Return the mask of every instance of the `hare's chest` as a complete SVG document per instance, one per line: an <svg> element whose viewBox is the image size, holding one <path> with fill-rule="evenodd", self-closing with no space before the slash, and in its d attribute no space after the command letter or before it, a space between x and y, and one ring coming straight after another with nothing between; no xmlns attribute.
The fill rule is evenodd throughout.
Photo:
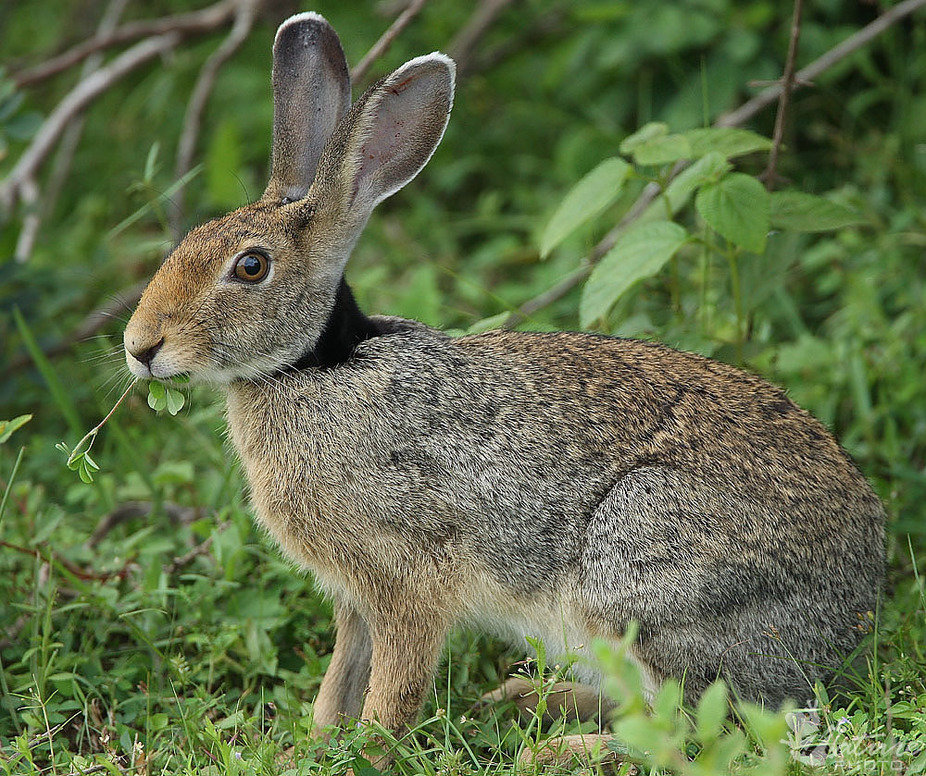
<svg viewBox="0 0 926 776"><path fill-rule="evenodd" d="M301 565L320 571L332 561L347 554L354 555L363 550L358 537L368 536L356 528L371 511L368 485L371 475L370 456L363 453L364 446L370 446L370 431L344 415L338 417L326 409L326 402L294 401L287 402L259 401L230 392L228 404L229 434L244 467L257 520L273 537L287 556Z"/></svg>

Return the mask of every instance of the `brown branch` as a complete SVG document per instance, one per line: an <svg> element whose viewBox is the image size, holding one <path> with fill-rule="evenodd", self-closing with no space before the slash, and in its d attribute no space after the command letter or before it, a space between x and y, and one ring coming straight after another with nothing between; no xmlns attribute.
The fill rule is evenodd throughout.
<svg viewBox="0 0 926 776"><path fill-rule="evenodd" d="M362 80L374 62L386 53L398 36L418 14L426 4L427 0L412 0L409 4L374 44L351 71L351 82L356 83Z"/></svg>
<svg viewBox="0 0 926 776"><path fill-rule="evenodd" d="M926 5L926 0L905 0L889 10L796 73L795 78L795 86L802 86L865 46L890 27ZM738 126L749 120L779 97L783 88L781 83L777 83L765 89L738 108L722 116L715 123L716 127Z"/></svg>
<svg viewBox="0 0 926 776"><path fill-rule="evenodd" d="M225 39L203 64L187 104L182 131L179 141L175 169L175 179L180 180L190 171L206 105L213 90L220 70L246 40L253 26L254 18L262 0L235 0L236 11L234 24ZM185 186L181 186L174 192L173 199L174 206L171 221L172 232L177 236L179 222L182 218Z"/></svg>
<svg viewBox="0 0 926 776"><path fill-rule="evenodd" d="M22 225L14 251L15 262L24 263L31 254L41 223L39 196L39 190L34 178L30 176L22 181L19 187L19 197L25 208L25 212Z"/></svg>
<svg viewBox="0 0 926 776"><path fill-rule="evenodd" d="M99 34L36 66L12 75L12 79L18 88L30 86L57 74L77 64L92 54L120 44L130 43L141 39L173 32L183 37L198 33L208 32L220 26L231 17L235 9L234 0L222 0L204 9L188 13L169 16L153 20L142 20L129 23L103 34Z"/></svg>
<svg viewBox="0 0 926 776"><path fill-rule="evenodd" d="M212 534L183 555L175 557L170 563L163 565L164 572L168 575L174 574L178 570L188 565L196 558L205 555L210 551L215 536L227 529L231 522L230 520L225 520L217 526Z"/></svg>
<svg viewBox="0 0 926 776"><path fill-rule="evenodd" d="M768 164L761 177L764 181L768 190L772 191L775 187L778 178L776 168L783 138L790 98L795 79L795 65L801 28L803 0L795 0L793 13L789 46L785 67L781 83L781 93L773 133L772 146L770 150Z"/></svg>
<svg viewBox="0 0 926 776"><path fill-rule="evenodd" d="M552 288L529 300L510 313L501 326L505 328L513 328L537 311L557 301L567 294L587 276L596 262L610 250L627 227L644 213L661 191L660 187L651 183L646 186L625 216L592 250L581 267ZM809 82L845 58L866 45L891 26L920 8L926 5L926 0L906 0L892 8L796 73L794 77L794 86L800 86ZM742 125L779 97L784 86L780 83L767 88L735 110L724 115L714 122L714 127L730 127ZM681 162L676 164L668 177L669 182L689 165Z"/></svg>
<svg viewBox="0 0 926 776"><path fill-rule="evenodd" d="M87 314L73 331L45 349L43 354L49 358L54 358L66 352L76 344L85 341L97 333L121 313L135 306L148 282L146 279L116 293L104 304ZM10 368L12 372L25 367L33 361L28 354L23 354L12 361Z"/></svg>
<svg viewBox="0 0 926 776"><path fill-rule="evenodd" d="M466 74L470 76L482 72L490 71L507 59L528 48L535 48L554 35L562 35L563 24L567 17L566 12L562 9L557 9L545 15L531 21L529 26L521 30L517 36L512 36L503 40L477 58L473 57L472 61L466 66Z"/></svg>
<svg viewBox="0 0 926 776"><path fill-rule="evenodd" d="M176 46L180 39L178 33L167 33L141 42L121 54L107 65L80 82L64 97L41 126L30 144L0 186L0 205L10 211L21 193L22 184L34 177L40 165L51 151L70 121L82 111L95 99L122 77L149 60L166 52Z"/></svg>
<svg viewBox="0 0 926 776"><path fill-rule="evenodd" d="M449 54L456 61L458 72L462 73L467 69L474 50L479 40L486 32L499 14L515 0L483 0L476 8L465 25L455 37L448 47Z"/></svg>
<svg viewBox="0 0 926 776"><path fill-rule="evenodd" d="M32 211L25 216L14 253L15 259L21 263L27 261L31 254L37 238L42 219L53 211L54 205L71 165L84 125L84 118L81 114L68 125L55 158L52 172L44 194L41 198L33 181L25 182L21 188L23 201L33 206ZM128 0L110 0L97 28L97 35L104 35L114 30L124 9ZM103 57L100 51L85 59L80 76L81 80L85 79L102 65ZM34 186L34 192L29 189Z"/></svg>
<svg viewBox="0 0 926 776"><path fill-rule="evenodd" d="M87 549L94 549L111 530L127 520L149 516L154 508L153 503L148 501L128 501L118 506L104 516L86 543ZM199 518L199 512L195 509L170 502L164 502L160 505L164 513L172 523L182 525L188 524Z"/></svg>

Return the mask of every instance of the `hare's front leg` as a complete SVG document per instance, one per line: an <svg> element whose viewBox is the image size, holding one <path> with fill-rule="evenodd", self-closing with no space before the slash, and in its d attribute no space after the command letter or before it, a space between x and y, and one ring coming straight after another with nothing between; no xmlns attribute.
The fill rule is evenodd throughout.
<svg viewBox="0 0 926 776"><path fill-rule="evenodd" d="M415 611L405 609L401 612L383 613L370 622L373 651L368 693L363 706L362 719L369 721L375 720L399 736L413 723L420 709L428 686L431 681L450 624L444 615L433 610Z"/></svg>
<svg viewBox="0 0 926 776"><path fill-rule="evenodd" d="M315 702L313 722L316 729L341 725L345 719L358 718L363 702L363 696L369 682L372 650L372 644L368 627L358 612L346 602L336 602L334 607L337 630L336 642L332 657Z"/></svg>

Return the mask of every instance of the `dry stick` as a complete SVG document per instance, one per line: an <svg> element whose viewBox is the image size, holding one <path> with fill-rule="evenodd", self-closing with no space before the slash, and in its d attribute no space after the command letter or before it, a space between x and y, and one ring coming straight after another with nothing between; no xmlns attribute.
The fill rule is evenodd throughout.
<svg viewBox="0 0 926 776"><path fill-rule="evenodd" d="M504 328L513 328L537 311L557 301L567 294L589 274L594 264L610 250L629 225L642 215L663 189L659 186L650 182L645 187L625 216L593 249L580 268L549 290L527 301L509 315L501 325ZM803 86L842 60L866 45L892 25L926 5L926 0L907 0L892 8L796 73L794 80L794 87ZM734 127L745 123L780 96L783 86L779 83L768 87L738 108L722 116L714 123L713 127ZM669 176L669 181L689 165L681 162L676 164Z"/></svg>
<svg viewBox="0 0 926 776"><path fill-rule="evenodd" d="M123 503L117 506L103 517L86 544L87 549L94 549L110 531L125 521L149 516L155 509L154 502L136 500ZM172 524L179 525L187 525L199 518L200 512L195 508L184 506L171 502L161 502L160 509Z"/></svg>
<svg viewBox="0 0 926 776"><path fill-rule="evenodd" d="M363 79L375 61L384 55L398 36L418 14L428 0L412 0L407 7L381 36L351 71L351 81L355 83Z"/></svg>
<svg viewBox="0 0 926 776"><path fill-rule="evenodd" d="M220 45L203 64L187 104L182 131L179 139L175 171L175 179L181 179L191 170L196 146L206 105L215 85L220 68L229 60L245 41L252 28L255 15L261 0L237 0L235 20L230 32ZM173 194L174 206L171 219L171 231L178 237L179 223L182 218L185 186L180 186Z"/></svg>
<svg viewBox="0 0 926 776"><path fill-rule="evenodd" d="M84 126L84 116L79 116L69 124L59 145L50 179L40 203L37 186L34 198L30 199L30 194L25 183L21 188L23 201L28 205L33 205L32 211L25 216L14 253L15 260L21 263L27 261L31 255L39 230L42 218L51 212L69 169ZM97 29L97 36L113 32L128 0L110 0ZM80 79L84 80L101 66L103 58L101 52L97 52L86 59L81 70Z"/></svg>
<svg viewBox="0 0 926 776"><path fill-rule="evenodd" d="M39 198L39 190L34 177L30 176L23 180L19 188L19 194L26 211L14 251L15 262L24 263L31 254L34 244L36 240L41 222Z"/></svg>
<svg viewBox="0 0 926 776"><path fill-rule="evenodd" d="M533 20L529 26L521 30L518 36L513 36L502 41L466 66L466 73L469 77L477 73L490 71L507 59L526 48L536 46L545 39L554 35L561 35L566 14L563 9L557 9L545 15Z"/></svg>
<svg viewBox="0 0 926 776"><path fill-rule="evenodd" d="M181 568L188 565L196 558L208 554L212 546L215 535L224 531L231 524L231 520L225 520L216 527L214 533L198 544L186 553L180 556L175 557L170 563L164 565L163 570L167 575L171 575Z"/></svg>
<svg viewBox="0 0 926 776"><path fill-rule="evenodd" d="M213 5L198 11L150 20L144 20L128 23L106 34L98 35L36 66L13 75L12 79L18 88L29 86L55 75L77 64L92 54L114 46L174 31L182 36L209 31L222 25L234 13L235 5L234 0L222 0Z"/></svg>
<svg viewBox="0 0 926 776"><path fill-rule="evenodd" d="M176 46L181 39L178 33L168 33L145 40L122 53L110 63L76 85L60 102L41 126L30 144L0 186L0 206L11 211L24 182L34 177L37 169L50 152L71 120L114 83L131 71L149 60L166 52Z"/></svg>
<svg viewBox="0 0 926 776"><path fill-rule="evenodd" d="M44 355L49 358L57 357L68 350L74 344L85 341L100 331L104 326L121 313L135 306L148 282L144 280L127 287L116 293L104 304L87 314L76 328L69 334L63 337L44 350ZM27 352L13 359L9 369L14 372L31 364L32 360Z"/></svg>
<svg viewBox="0 0 926 776"><path fill-rule="evenodd" d="M772 192L778 179L776 168L782 142L791 93L794 85L796 59L801 27L803 0L795 0L793 13L789 46L785 67L781 84L781 91L773 134L772 145L769 155L768 165L760 177L764 180L768 190Z"/></svg>
<svg viewBox="0 0 926 776"><path fill-rule="evenodd" d="M448 48L450 55L456 61L458 72L462 73L467 69L473 50L480 39L503 10L513 2L513 0L483 0L470 17L467 22L450 44Z"/></svg>
<svg viewBox="0 0 926 776"><path fill-rule="evenodd" d="M842 60L866 45L891 26L926 5L926 0L905 0L887 11L865 27L819 57L795 75L795 86L799 87L812 80ZM738 108L720 117L714 125L721 127L741 125L777 99L781 93L782 85L778 83L768 87Z"/></svg>

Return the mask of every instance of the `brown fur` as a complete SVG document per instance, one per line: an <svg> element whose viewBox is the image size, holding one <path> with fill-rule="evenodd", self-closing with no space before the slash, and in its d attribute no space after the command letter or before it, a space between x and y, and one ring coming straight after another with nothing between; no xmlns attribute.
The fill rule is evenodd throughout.
<svg viewBox="0 0 926 776"><path fill-rule="evenodd" d="M400 732L414 721L447 633L457 623L472 623L514 638L543 637L552 651L584 651L593 638L617 641L634 621L640 632L632 653L651 692L664 677L682 678L690 698L721 676L743 697L773 703L808 696L813 680L828 676L860 641L859 614L874 609L883 577L883 508L858 470L824 428L779 390L754 375L658 344L573 333L495 332L456 339L412 321L364 317L338 301L346 259L374 205L416 175L438 143L452 103L453 63L435 54L411 61L367 92L341 120L332 109L312 124L311 100L277 112L302 122L291 132L274 131L289 144L274 156L274 177L261 201L193 230L167 259L144 294L125 334L128 364L138 376L164 378L181 373L220 384L226 393L230 435L247 474L257 518L288 556L312 573L334 600L339 639L315 706L319 726L360 715ZM347 72L329 26L312 15L283 24L313 26L305 36L319 51L292 61L291 46L275 47L275 72L310 81ZM238 283L229 273L239 255L259 249L270 259L272 271L260 284ZM317 356L336 316L347 328L342 356ZM300 138L313 158L294 160L291 150ZM149 363L138 357L160 340L163 344ZM338 83L307 94L340 94ZM301 89L276 88L298 102ZM298 202L280 193L305 188Z"/></svg>

